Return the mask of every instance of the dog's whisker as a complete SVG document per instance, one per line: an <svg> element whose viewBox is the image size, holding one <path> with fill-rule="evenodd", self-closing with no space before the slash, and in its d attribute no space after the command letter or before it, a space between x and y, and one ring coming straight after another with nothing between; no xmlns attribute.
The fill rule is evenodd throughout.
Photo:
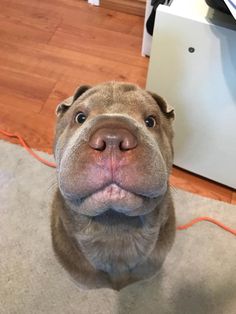
<svg viewBox="0 0 236 314"><path fill-rule="evenodd" d="M55 191L57 187L57 182L54 176L52 176L48 178L48 182L49 182L47 187L48 191Z"/></svg>
<svg viewBox="0 0 236 314"><path fill-rule="evenodd" d="M169 185L171 192L176 193L177 193L178 189L177 187L171 184L170 183L170 187Z"/></svg>

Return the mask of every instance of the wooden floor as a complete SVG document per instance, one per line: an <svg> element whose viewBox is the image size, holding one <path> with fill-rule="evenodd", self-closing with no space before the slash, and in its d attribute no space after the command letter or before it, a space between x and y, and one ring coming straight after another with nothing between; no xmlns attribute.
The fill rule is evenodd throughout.
<svg viewBox="0 0 236 314"><path fill-rule="evenodd" d="M20 0L1 0L0 23L0 128L10 132L19 132L33 148L51 153L55 118L54 113L56 105L63 99L72 94L76 87L81 84L95 84L103 81L114 80L131 81L144 87L147 73L148 59L140 56L143 27L143 18L88 5L86 1L74 0ZM171 178L171 185L202 195L236 204L236 193L232 189L207 181L176 168L174 168Z"/></svg>

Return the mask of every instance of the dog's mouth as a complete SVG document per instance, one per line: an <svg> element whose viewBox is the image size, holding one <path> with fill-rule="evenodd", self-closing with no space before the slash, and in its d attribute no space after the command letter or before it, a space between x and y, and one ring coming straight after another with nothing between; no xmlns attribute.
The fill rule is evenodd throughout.
<svg viewBox="0 0 236 314"><path fill-rule="evenodd" d="M135 228L138 228L142 226L143 222L142 216L128 216L122 213L116 211L112 209L109 209L104 212L91 218L92 218L92 220L100 224L103 224L110 227L115 227L122 226L123 228L126 226L131 226Z"/></svg>
<svg viewBox="0 0 236 314"><path fill-rule="evenodd" d="M152 198L134 193L126 190L120 187L117 184L113 183L85 197L79 199L73 200L73 208L78 211L82 214L89 216L97 216L103 214L108 211L116 212L123 215L130 216L137 216L145 214L151 211L155 208L162 197L152 197Z"/></svg>

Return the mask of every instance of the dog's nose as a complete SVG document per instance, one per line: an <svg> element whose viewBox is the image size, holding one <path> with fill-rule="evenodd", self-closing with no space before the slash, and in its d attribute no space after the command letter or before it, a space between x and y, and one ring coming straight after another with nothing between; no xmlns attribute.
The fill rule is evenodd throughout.
<svg viewBox="0 0 236 314"><path fill-rule="evenodd" d="M127 151L133 149L137 146L137 138L131 132L126 129L120 128L102 128L98 130L90 137L89 144L92 149L100 151L104 151L107 149L111 148L122 151Z"/></svg>

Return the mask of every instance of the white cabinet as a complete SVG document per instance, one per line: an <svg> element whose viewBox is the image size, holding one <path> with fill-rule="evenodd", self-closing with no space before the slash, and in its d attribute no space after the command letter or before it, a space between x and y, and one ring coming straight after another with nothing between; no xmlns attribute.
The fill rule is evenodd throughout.
<svg viewBox="0 0 236 314"><path fill-rule="evenodd" d="M224 14L215 12L206 5L205 1L195 0L174 0L171 7L159 5L157 11L146 89L158 93L168 100L175 108L176 114L176 119L174 124L175 134L174 146L175 150L174 164L195 173L232 187L236 189L236 24L233 18Z"/></svg>

